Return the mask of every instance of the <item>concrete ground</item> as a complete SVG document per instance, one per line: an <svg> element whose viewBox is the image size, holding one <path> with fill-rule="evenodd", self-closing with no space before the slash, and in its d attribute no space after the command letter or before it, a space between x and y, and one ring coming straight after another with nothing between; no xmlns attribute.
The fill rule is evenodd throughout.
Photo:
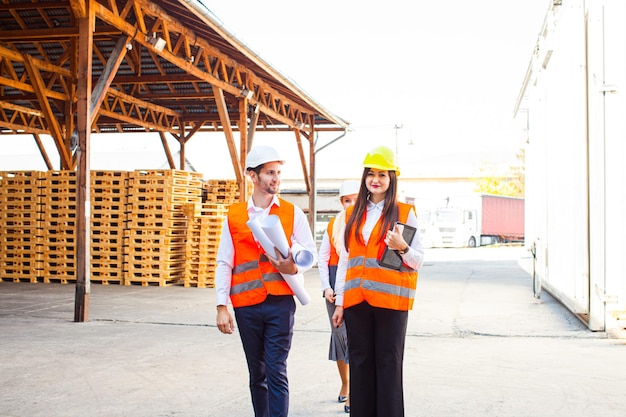
<svg viewBox="0 0 626 417"><path fill-rule="evenodd" d="M89 322L73 323L74 285L0 282L0 417L64 416L141 417L252 416L245 361L238 335L222 335L215 327L214 289L193 288L92 285ZM410 314L405 357L405 405L407 417L542 417L623 417L626 413L626 341L589 331L579 320L544 291L540 300L533 297L527 254L522 247L487 247L471 249L428 249L425 264L420 273L414 310ZM317 268L305 274L312 301L307 307L298 305L294 339L289 361L292 417L345 416L336 400L340 386L335 364L327 360L329 325L318 282Z"/></svg>

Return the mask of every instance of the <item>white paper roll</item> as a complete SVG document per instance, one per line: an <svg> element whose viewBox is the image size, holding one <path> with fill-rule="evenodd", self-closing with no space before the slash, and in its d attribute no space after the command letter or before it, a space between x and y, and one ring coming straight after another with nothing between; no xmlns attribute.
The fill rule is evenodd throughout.
<svg viewBox="0 0 626 417"><path fill-rule="evenodd" d="M268 222L261 223L257 218L250 219L247 224L256 239L261 245L267 255L275 259L276 257L274 247L279 248L279 251L287 256L289 252L289 246L281 223L277 215L269 215L274 218ZM283 277L302 305L307 305L310 301L310 297L304 286L300 283L298 274L295 276L283 276ZM301 249L297 252L300 254L299 258L301 262L307 262L313 255L300 245L297 244L293 247L300 246ZM298 264L293 253L292 251L292 256L294 256L294 261ZM272 238L266 234L268 230Z"/></svg>
<svg viewBox="0 0 626 417"><path fill-rule="evenodd" d="M285 280L292 290L299 301L300 301L301 305L307 305L311 299L308 293L299 280L299 275L292 276L284 276Z"/></svg>
<svg viewBox="0 0 626 417"><path fill-rule="evenodd" d="M299 243L295 243L292 247L292 254L295 264L304 269L307 269L312 267L315 260L314 254L312 253Z"/></svg>
<svg viewBox="0 0 626 417"><path fill-rule="evenodd" d="M253 218L248 221L247 224L256 239L261 245L266 253L273 258L276 257L274 248L274 244L272 242L265 233L262 228L261 223L257 218Z"/></svg>
<svg viewBox="0 0 626 417"><path fill-rule="evenodd" d="M269 239L279 250L283 257L287 257L289 252L289 244L285 235L285 233L279 218L277 215L269 215L261 222L261 226L266 235ZM275 251L272 250L271 254L275 258Z"/></svg>

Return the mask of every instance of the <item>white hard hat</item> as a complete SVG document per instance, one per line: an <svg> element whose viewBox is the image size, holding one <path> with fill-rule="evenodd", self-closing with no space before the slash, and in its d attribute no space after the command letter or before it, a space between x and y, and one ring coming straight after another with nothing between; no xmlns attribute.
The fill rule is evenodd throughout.
<svg viewBox="0 0 626 417"><path fill-rule="evenodd" d="M254 146L249 152L246 158L246 169L253 169L268 162L272 162L276 161L282 164L285 162L274 148L270 146Z"/></svg>
<svg viewBox="0 0 626 417"><path fill-rule="evenodd" d="M340 198L347 195L357 194L359 193L360 185L360 181L356 180L347 180L342 184L340 188L339 195Z"/></svg>

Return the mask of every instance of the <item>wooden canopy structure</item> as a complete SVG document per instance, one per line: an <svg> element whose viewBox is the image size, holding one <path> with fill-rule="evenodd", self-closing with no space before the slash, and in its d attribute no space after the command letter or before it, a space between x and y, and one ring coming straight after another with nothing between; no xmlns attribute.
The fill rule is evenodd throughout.
<svg viewBox="0 0 626 417"><path fill-rule="evenodd" d="M59 153L61 169L77 169L78 213L77 294L76 319L83 322L89 294L88 257L88 219L89 183L89 138L91 133L113 133L156 132L160 134L171 168L177 168L164 137L167 132L181 144L179 167L184 168L185 145L197 132L223 132L243 199L245 195L244 161L256 131L286 132L297 141L306 186L310 199L309 220L314 223L315 169L314 135L321 131L346 131L348 123L330 113L228 32L206 6L197 0L0 0L0 135L33 135L49 169L53 169L39 135L51 135ZM308 165L303 139L309 142Z"/></svg>

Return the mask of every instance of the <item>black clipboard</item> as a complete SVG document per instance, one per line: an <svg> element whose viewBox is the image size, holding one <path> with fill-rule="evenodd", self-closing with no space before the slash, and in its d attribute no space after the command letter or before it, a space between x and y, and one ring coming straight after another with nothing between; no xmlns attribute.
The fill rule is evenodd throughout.
<svg viewBox="0 0 626 417"><path fill-rule="evenodd" d="M386 246L384 250L377 263L381 266L392 269L399 270L401 269L403 262L401 255L395 250L390 249ZM400 222L396 222L396 225L400 226L404 240L410 245L417 231L417 228Z"/></svg>

